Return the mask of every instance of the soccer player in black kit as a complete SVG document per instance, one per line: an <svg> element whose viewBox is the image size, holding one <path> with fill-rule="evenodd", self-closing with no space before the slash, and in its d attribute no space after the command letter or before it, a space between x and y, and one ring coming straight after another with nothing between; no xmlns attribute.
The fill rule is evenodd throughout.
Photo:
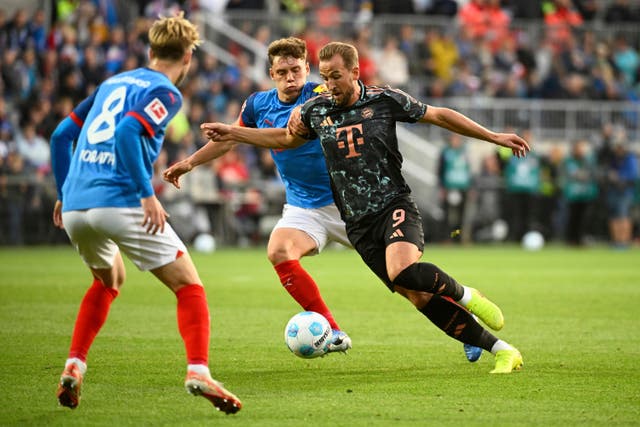
<svg viewBox="0 0 640 427"><path fill-rule="evenodd" d="M451 109L428 106L399 90L386 87L366 86L359 80L358 53L352 45L332 41L319 51L319 71L328 91L308 101L299 109L293 111L287 129L249 129L217 123L202 125L208 137L221 143L235 141L271 148L289 148L298 146L310 139L319 137L325 156L336 203L345 222L349 239L366 264L391 290L405 296L428 318L448 335L465 343L480 347L495 355L495 365L491 373L509 373L522 367L523 360L519 350L485 330L470 313L474 314L493 330L503 328L504 320L501 310L474 288L463 286L434 264L420 261L424 247L422 219L401 172L402 157L398 149L396 122L422 122L431 123L457 133L510 148L515 156L525 156L529 149L527 142L518 135L492 132L465 116Z"/></svg>

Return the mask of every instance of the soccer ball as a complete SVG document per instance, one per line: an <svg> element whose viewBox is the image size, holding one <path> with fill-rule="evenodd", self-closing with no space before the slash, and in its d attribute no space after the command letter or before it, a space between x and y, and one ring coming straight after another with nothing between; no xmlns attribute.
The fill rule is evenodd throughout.
<svg viewBox="0 0 640 427"><path fill-rule="evenodd" d="M213 253L216 249L216 243L215 238L211 235L207 233L202 233L197 235L193 242L194 248L197 252L208 253Z"/></svg>
<svg viewBox="0 0 640 427"><path fill-rule="evenodd" d="M537 251L543 248L545 241L543 236L540 232L536 231L529 231L523 236L522 241L522 245L525 250L532 251Z"/></svg>
<svg viewBox="0 0 640 427"><path fill-rule="evenodd" d="M297 314L292 317L287 324L284 331L284 336L285 342L290 351L302 358L314 358L325 355L328 350L328 345L331 341L332 337L332 330L330 325L326 318L318 313L310 311L306 311Z"/></svg>

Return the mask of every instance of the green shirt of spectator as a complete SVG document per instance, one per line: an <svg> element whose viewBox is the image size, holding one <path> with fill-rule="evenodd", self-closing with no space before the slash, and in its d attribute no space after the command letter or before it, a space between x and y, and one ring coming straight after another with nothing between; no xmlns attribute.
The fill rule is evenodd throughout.
<svg viewBox="0 0 640 427"><path fill-rule="evenodd" d="M449 146L444 149L442 153L442 173L441 171L442 186L447 189L466 190L468 189L471 183L471 174L470 167L465 148L464 146L453 147Z"/></svg>
<svg viewBox="0 0 640 427"><path fill-rule="evenodd" d="M507 192L514 193L526 193L535 194L539 192L541 184L541 161L537 154L530 152L526 157L522 158L511 156L507 162L504 170L506 187Z"/></svg>
<svg viewBox="0 0 640 427"><path fill-rule="evenodd" d="M596 163L594 158L583 151L586 149L579 147L574 148L573 153L564 161L562 177L563 183L563 195L566 200L572 202L594 200L598 194L598 189L596 179Z"/></svg>

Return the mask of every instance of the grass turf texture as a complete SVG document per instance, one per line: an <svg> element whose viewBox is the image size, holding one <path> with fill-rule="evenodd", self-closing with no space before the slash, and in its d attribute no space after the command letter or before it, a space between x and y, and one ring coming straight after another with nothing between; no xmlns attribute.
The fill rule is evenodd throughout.
<svg viewBox="0 0 640 427"><path fill-rule="evenodd" d="M507 326L497 334L520 348L525 359L524 370L510 375L490 375L494 358L485 352L479 362L470 365L463 356L462 345L445 336L398 295L393 295L369 272L353 251L329 251L302 262L317 280L340 325L352 336L354 347L348 355L334 354L321 359L302 360L289 353L283 341L283 329L291 315L301 310L280 286L263 250L222 250L209 255L193 254L206 287L212 315L211 366L213 375L241 398L245 408L233 417L217 413L205 399L190 396L184 391L185 357L175 320L175 297L148 273L140 273L127 261L128 279L92 349L80 406L74 411L57 406L55 387L64 362L78 305L91 279L73 250L65 246L52 248L0 249L0 386L4 402L0 407L0 425L217 425L255 426L488 425L638 425L640 418L640 336L636 311L640 297L639 251L615 252L606 249L574 250L550 247L532 254L514 246L460 248L428 246L425 257L464 283L479 288L503 308Z"/></svg>

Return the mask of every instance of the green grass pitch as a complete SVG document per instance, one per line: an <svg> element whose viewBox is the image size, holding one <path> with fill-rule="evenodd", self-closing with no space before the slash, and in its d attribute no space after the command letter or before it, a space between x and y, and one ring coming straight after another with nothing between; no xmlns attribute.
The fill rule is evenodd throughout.
<svg viewBox="0 0 640 427"><path fill-rule="evenodd" d="M247 250L222 249L212 254L193 254L206 287L212 316L211 373L242 399L245 408L233 417L216 412L205 399L190 396L184 391L185 357L177 329L174 296L150 274L139 272L127 261L128 278L106 324L92 347L80 406L74 411L56 405L55 388L64 362L78 305L91 280L87 270L69 246L50 248L0 249L0 425L154 426L203 425L256 426L396 426L640 425L640 323L637 311L640 304L640 254L637 249L618 253L602 247L582 251L550 246L539 252L527 252L515 246L469 248L428 246L424 258L435 263L463 283L477 287L502 307L507 325L497 335L516 345L524 355L524 370L510 375L490 375L494 358L485 352L479 361L470 365L463 356L462 345L442 334L400 296L392 294L371 274L353 251L328 250L319 256L302 261L318 282L338 322L352 336L354 347L348 355L334 354L321 359L302 360L289 353L283 341L283 329L290 316L301 310L280 286L262 248Z"/></svg>

